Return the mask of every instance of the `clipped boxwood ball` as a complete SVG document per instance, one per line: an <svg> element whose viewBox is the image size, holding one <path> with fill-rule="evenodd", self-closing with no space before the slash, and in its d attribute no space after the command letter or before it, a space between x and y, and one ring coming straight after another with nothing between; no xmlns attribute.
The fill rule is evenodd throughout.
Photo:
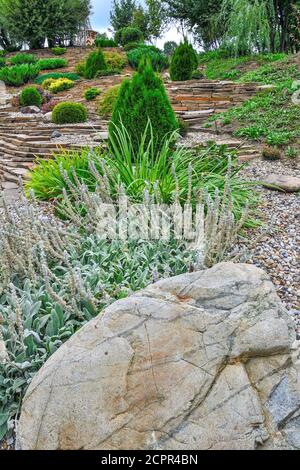
<svg viewBox="0 0 300 470"><path fill-rule="evenodd" d="M52 122L56 124L66 124L86 122L88 115L86 107L79 103L63 102L56 105L53 110L52 115Z"/></svg>
<svg viewBox="0 0 300 470"><path fill-rule="evenodd" d="M34 87L27 87L22 90L19 101L21 106L36 106L40 107L42 103L42 97L38 90Z"/></svg>

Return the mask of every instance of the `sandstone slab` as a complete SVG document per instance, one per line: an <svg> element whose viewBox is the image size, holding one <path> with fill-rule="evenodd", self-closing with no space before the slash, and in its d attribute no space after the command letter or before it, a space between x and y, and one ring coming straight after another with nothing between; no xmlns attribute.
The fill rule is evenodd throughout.
<svg viewBox="0 0 300 470"><path fill-rule="evenodd" d="M273 189L278 189L287 192L295 192L300 191L300 178L296 177L274 174L269 174L264 180L264 185L269 186Z"/></svg>
<svg viewBox="0 0 300 470"><path fill-rule="evenodd" d="M34 378L24 399L17 435L18 447L22 449L95 449L99 450L126 449L198 450L211 449L300 449L300 397L298 372L295 365L297 354L293 349L295 338L294 325L281 303L269 278L263 271L251 265L228 263L222 263L210 269L163 280L126 299L116 302L84 327L61 347L47 362Z"/></svg>

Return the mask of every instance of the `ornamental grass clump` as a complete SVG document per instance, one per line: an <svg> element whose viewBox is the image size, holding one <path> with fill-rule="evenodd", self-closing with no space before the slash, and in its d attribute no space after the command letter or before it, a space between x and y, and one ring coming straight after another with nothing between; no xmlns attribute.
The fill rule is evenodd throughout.
<svg viewBox="0 0 300 470"><path fill-rule="evenodd" d="M113 112L112 119L109 128L110 135L113 136L116 126L124 125L131 138L134 148L138 150L139 144L147 126L148 121L151 121L153 136L152 142L157 152L160 147L163 139L166 134L170 134L179 129L179 124L161 79L154 71L149 61L142 61L138 72L134 74L131 80L127 79L123 80ZM152 137L149 134L147 141Z"/></svg>
<svg viewBox="0 0 300 470"><path fill-rule="evenodd" d="M157 202L171 204L176 196L181 204L185 204L189 197L190 184L193 189L192 204L195 206L198 195L204 191L213 199L216 190L223 196L227 184L232 200L232 210L237 220L241 218L244 209L249 203L252 208L256 201L252 183L248 183L239 178L238 174L242 167L238 164L235 152L229 151L226 146L218 146L212 143L206 148L188 149L184 147L174 147L174 134L163 136L162 144L159 150L155 150L152 125L149 121L140 142L138 149L134 147L130 136L124 126L116 127L113 137L111 137L109 149L101 148L92 151L87 149L82 152L63 152L54 156L50 161L38 161L36 166L29 172L26 187L27 194L33 189L36 197L42 200L53 200L60 201L65 190L71 200L77 192L70 190L71 185L76 186L77 179L92 193L96 192L97 186L105 183L109 188L109 192L112 197L116 197L121 186L131 201L139 203L143 200L145 190ZM78 208L82 209L82 204L75 207L75 213ZM71 184L66 185L66 177Z"/></svg>

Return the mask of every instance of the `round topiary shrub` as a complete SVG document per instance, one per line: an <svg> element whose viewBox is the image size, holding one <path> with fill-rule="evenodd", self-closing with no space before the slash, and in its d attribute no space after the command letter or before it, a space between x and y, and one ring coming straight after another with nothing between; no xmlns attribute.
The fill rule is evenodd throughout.
<svg viewBox="0 0 300 470"><path fill-rule="evenodd" d="M86 107L79 103L67 102L63 102L56 105L53 110L52 115L52 122L56 124L66 124L86 122L88 115Z"/></svg>
<svg viewBox="0 0 300 470"><path fill-rule="evenodd" d="M129 26L130 27L126 27L122 28L116 32L115 37L115 42L124 46L129 43L137 42L138 43L143 41L144 40L143 33L137 28Z"/></svg>
<svg viewBox="0 0 300 470"><path fill-rule="evenodd" d="M40 107L42 103L43 100L41 95L38 90L34 87L28 87L24 89L23 89L20 95L19 101L21 106L36 106Z"/></svg>
<svg viewBox="0 0 300 470"><path fill-rule="evenodd" d="M107 65L105 59L105 57L101 49L98 49L98 50L90 53L87 59L85 64L84 77L87 79L91 79L95 78L98 72L107 70Z"/></svg>
<svg viewBox="0 0 300 470"><path fill-rule="evenodd" d="M179 45L176 49L172 57L170 69L170 76L173 81L180 81L191 80L193 72L198 66L198 62L196 54L194 50L191 45L186 42Z"/></svg>

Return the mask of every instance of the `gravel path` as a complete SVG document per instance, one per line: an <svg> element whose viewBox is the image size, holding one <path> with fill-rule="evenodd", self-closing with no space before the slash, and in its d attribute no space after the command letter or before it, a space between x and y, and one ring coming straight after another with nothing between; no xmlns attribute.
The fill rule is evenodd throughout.
<svg viewBox="0 0 300 470"><path fill-rule="evenodd" d="M263 223L261 227L249 232L250 239L257 239L250 251L250 257L248 261L264 269L270 276L284 304L294 317L296 324L296 330L300 339L300 212L300 193L283 193L258 186L261 202L259 209L259 215ZM244 178L252 180L261 180L270 173L300 177L300 162L296 165L288 161L282 161L270 162L262 160L256 160L251 162L243 171Z"/></svg>

